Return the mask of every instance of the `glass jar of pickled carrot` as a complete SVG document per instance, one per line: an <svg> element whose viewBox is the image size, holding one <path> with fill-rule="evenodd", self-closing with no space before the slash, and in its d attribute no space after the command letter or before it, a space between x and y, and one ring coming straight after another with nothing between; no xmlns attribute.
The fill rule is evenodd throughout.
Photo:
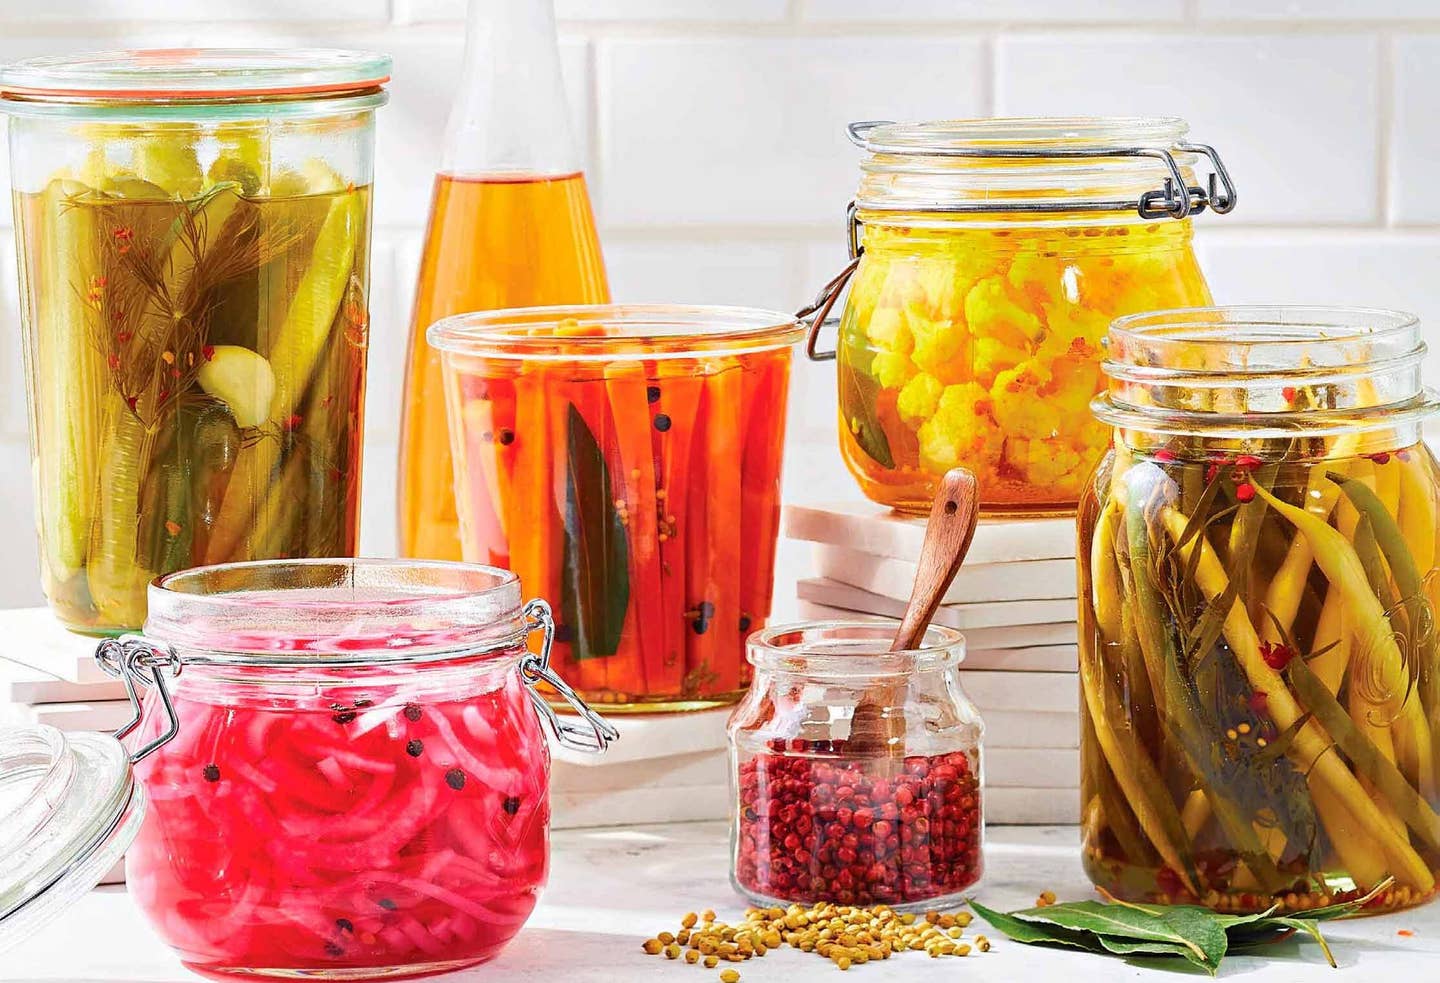
<svg viewBox="0 0 1440 983"><path fill-rule="evenodd" d="M837 359L841 453L866 497L904 511L928 513L938 477L959 464L976 473L986 513L1070 513L1108 438L1107 429L1087 414L1088 401L1101 389L1100 342L1114 316L1152 309L1210 303L1210 295L1192 249L1192 216L1206 209L1227 213L1235 205L1235 190L1213 149L1184 142L1189 127L1179 119L1036 118L851 124L851 139L868 154L849 214L851 263L800 316L814 315L808 351L812 359ZM848 279L850 286L835 352L819 352L816 335ZM1214 166L1207 188L1195 184L1194 168L1202 156Z"/></svg>
<svg viewBox="0 0 1440 983"><path fill-rule="evenodd" d="M1121 318L1111 327L1105 364L1110 390L1093 402L1096 417L1116 428L1112 446L1088 484L1079 515L1084 866L1094 882L1122 899L1199 903L1229 911L1312 908L1374 892L1376 908L1401 908L1433 897L1440 868L1440 667L1435 620L1440 581L1436 549L1440 472L1421 435L1422 422L1440 408L1440 397L1420 384L1426 346L1415 317L1386 311L1314 308L1214 308L1168 311Z"/></svg>
<svg viewBox="0 0 1440 983"><path fill-rule="evenodd" d="M146 586L156 576L203 564L282 557L354 555L357 534L362 413L368 330L369 249L375 111L386 102L389 57L352 51L177 49L45 57L0 70L0 112L8 116L42 586L55 615L72 630L103 635L139 629L145 618Z"/></svg>
<svg viewBox="0 0 1440 983"><path fill-rule="evenodd" d="M543 600L523 605L516 577L495 568L423 561L310 560L221 565L173 574L152 584L145 634L102 642L96 657L131 688L146 686L143 717L137 701L135 772L150 800L150 813L127 855L127 887L158 932L190 969L211 977L301 977L354 980L438 973L489 960L517 933L535 905L548 869L549 752L536 709L565 744L600 751L616 734L578 699L548 665L553 625ZM540 679L572 700L584 719L560 721L532 688ZM540 654L527 652L526 638L543 630Z"/></svg>
<svg viewBox="0 0 1440 983"><path fill-rule="evenodd" d="M465 559L507 567L518 575L526 591L549 601L557 616L556 662L585 698L615 711L691 710L735 702L750 680L743 639L769 617L778 526L780 479L791 347L801 331L789 315L740 308L615 305L516 309L457 316L431 325L428 342L441 351L454 449L456 489Z"/></svg>
<svg viewBox="0 0 1440 983"><path fill-rule="evenodd" d="M932 626L914 651L889 652L899 623L873 620L861 622L814 622L771 628L750 636L749 659L756 669L755 683L730 718L732 885L753 903L765 906L829 902L927 910L958 904L982 874L982 720L961 686L957 668L965 653L964 636L951 629Z"/></svg>

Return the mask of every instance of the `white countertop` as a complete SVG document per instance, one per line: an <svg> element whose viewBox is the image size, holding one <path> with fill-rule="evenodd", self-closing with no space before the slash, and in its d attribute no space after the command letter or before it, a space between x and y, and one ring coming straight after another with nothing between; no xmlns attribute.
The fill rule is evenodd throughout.
<svg viewBox="0 0 1440 983"><path fill-rule="evenodd" d="M723 920L736 920L745 906L728 885L726 828L724 823L702 822L556 832L550 885L527 927L497 960L473 970L443 979L459 981L594 981L600 983L715 981L719 974L641 953L640 942L662 930L674 930L685 911L714 908ZM122 888L97 889L36 936L0 957L0 980L196 982L151 931ZM1440 903L1416 911L1329 924L1326 932L1342 969L1330 971L1314 943L1286 942L1273 947L1273 957L1230 956L1220 974L1254 983L1341 980L1423 979L1440 958ZM871 981L979 979L1009 983L1058 979L1185 979L1184 973L1141 968L1113 958L1015 944L992 932L993 951L966 958L931 960L921 953L907 953L849 971ZM975 896L1002 911L1031 905L1039 892L1050 888L1064 901L1093 896L1080 868L1077 830L1073 827L999 827L988 831L987 875ZM786 948L737 966L745 983L840 979L836 967L816 956Z"/></svg>

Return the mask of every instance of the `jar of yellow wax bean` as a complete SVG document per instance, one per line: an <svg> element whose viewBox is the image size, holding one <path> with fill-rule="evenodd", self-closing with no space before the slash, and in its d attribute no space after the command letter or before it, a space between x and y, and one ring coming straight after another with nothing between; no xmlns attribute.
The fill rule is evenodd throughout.
<svg viewBox="0 0 1440 983"><path fill-rule="evenodd" d="M1191 217L1206 209L1228 213L1236 202L1233 184L1213 149L1184 142L1188 127L1181 119L1035 119L850 124L851 140L868 153L849 213L851 262L802 315L814 316L808 350L813 360L838 359L840 450L863 492L874 501L906 511L928 512L937 478L958 464L972 469L980 480L983 507L989 514L1072 512L1087 476L1108 443L1108 428L1088 414L1089 400L1101 390L1100 343L1113 317L1148 310L1210 303L1209 292L1193 252ZM817 351L817 334L847 281L851 282L834 352ZM1196 181L1195 168L1203 157L1211 164L1206 187Z"/></svg>

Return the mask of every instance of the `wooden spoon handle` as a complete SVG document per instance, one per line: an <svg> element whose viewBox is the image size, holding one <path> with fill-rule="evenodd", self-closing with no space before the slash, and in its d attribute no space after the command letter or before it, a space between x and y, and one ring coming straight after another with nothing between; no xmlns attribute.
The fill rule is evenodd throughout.
<svg viewBox="0 0 1440 983"><path fill-rule="evenodd" d="M957 467L947 472L941 480L927 525L918 565L918 572L911 596L891 651L901 651L919 648L932 619L964 560L975 534L978 516L978 491L976 479L968 469Z"/></svg>

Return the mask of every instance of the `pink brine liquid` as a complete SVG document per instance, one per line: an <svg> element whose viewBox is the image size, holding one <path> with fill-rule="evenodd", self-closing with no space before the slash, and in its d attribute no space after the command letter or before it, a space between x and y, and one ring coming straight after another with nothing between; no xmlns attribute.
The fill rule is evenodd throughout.
<svg viewBox="0 0 1440 983"><path fill-rule="evenodd" d="M130 892L189 967L206 975L312 976L335 979L424 975L488 960L518 932L535 905L548 869L548 749L514 662L480 664L473 658L408 670L336 668L332 684L321 670L226 670L223 679L206 667L188 667L175 695L179 735L136 767L153 805L126 862ZM142 740L160 733L164 713L150 706Z"/></svg>

